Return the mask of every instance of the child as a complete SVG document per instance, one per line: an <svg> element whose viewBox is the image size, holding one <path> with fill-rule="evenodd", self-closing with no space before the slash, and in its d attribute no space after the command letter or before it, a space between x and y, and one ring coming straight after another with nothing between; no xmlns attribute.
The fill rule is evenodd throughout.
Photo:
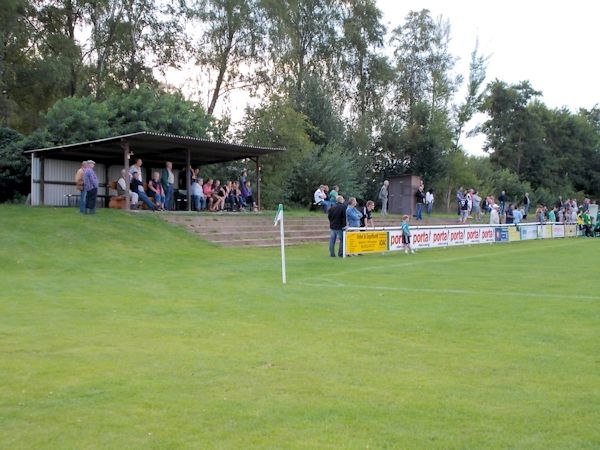
<svg viewBox="0 0 600 450"><path fill-rule="evenodd" d="M402 226L402 241L404 249L406 254L412 253L416 253L414 249L412 249L411 242L411 234L409 224L410 217L404 214L403 219L401 226Z"/></svg>

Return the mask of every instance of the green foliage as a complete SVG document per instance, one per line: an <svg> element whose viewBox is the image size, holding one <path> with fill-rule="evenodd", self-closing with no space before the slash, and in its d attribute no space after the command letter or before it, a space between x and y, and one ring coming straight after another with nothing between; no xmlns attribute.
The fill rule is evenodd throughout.
<svg viewBox="0 0 600 450"><path fill-rule="evenodd" d="M92 140L107 137L111 135L111 129L110 124L115 116L114 110L109 109L105 103L96 101L93 97L68 97L59 101L52 106L46 115L46 129L52 141L58 144L67 144Z"/></svg>
<svg viewBox="0 0 600 450"><path fill-rule="evenodd" d="M0 128L0 203L10 200L22 194L26 193L29 186L28 180L29 174L29 160L22 154L25 139L21 134L14 130L7 128Z"/></svg>
<svg viewBox="0 0 600 450"><path fill-rule="evenodd" d="M353 159L351 154L337 143L331 143L323 148L316 148L303 158L296 161L293 168L286 187L291 202L306 206L313 202L313 195L317 187L322 184L327 184L330 188L334 185L338 185L341 190L337 191L347 199L350 197L363 198L365 187L364 175Z"/></svg>

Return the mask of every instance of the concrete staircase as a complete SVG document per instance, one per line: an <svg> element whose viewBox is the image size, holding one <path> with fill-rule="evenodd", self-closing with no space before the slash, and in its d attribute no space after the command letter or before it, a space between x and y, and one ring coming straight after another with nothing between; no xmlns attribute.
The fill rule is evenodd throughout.
<svg viewBox="0 0 600 450"><path fill-rule="evenodd" d="M160 214L164 220L172 224L185 227L189 232L205 240L227 247L241 247L245 246L262 247L280 246L279 233L279 227L273 226L273 218L269 216L251 213L219 213L209 214L187 213ZM328 217L324 214L320 216L292 217L285 217L285 245L293 245L309 243L326 243L330 237ZM377 213L374 217L375 226L400 226L400 217L382 219ZM419 224L427 224L426 220Z"/></svg>

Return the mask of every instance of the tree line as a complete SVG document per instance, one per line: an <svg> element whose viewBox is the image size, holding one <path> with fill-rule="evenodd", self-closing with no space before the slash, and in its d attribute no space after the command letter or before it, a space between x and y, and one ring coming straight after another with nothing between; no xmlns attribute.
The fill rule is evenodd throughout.
<svg viewBox="0 0 600 450"><path fill-rule="evenodd" d="M22 155L23 150L144 130L239 141L250 144L287 148L286 154L266 157L263 163L263 193L266 206L280 202L308 204L315 187L322 183L338 184L347 195L373 199L382 180L403 173L416 173L449 204L459 184L497 195L502 190L515 199L530 191L533 201L551 202L556 195L600 195L600 109L572 111L546 107L539 92L526 81L515 84L486 80L487 57L474 44L468 74L456 74L457 56L450 53L451 26L443 17L433 17L429 10L411 11L395 28L387 29L374 0L182 0L173 3L154 0L5 0L0 24L0 201L18 198L28 192L29 163ZM206 94L206 104L187 98L176 89L159 81L159 74L193 60L200 82L191 89ZM228 114L215 115L218 106L241 88L260 100L256 106L246 108L242 122L233 124ZM487 157L469 157L461 146L462 136L483 133ZM240 168L238 163L209 168L212 174L229 176ZM470 127L471 119L478 113L486 114L478 126Z"/></svg>

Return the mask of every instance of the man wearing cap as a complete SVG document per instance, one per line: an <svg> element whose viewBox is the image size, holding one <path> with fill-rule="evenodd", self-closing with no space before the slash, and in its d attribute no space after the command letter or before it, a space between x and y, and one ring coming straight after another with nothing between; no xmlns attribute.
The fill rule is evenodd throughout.
<svg viewBox="0 0 600 450"><path fill-rule="evenodd" d="M497 225L500 223L499 209L499 205L495 204L493 204L492 209L490 213L490 224Z"/></svg>
<svg viewBox="0 0 600 450"><path fill-rule="evenodd" d="M97 177L93 169L96 163L92 160L88 160L86 166L84 170L84 188L86 192L86 213L91 214L95 214L97 194L99 185Z"/></svg>
<svg viewBox="0 0 600 450"><path fill-rule="evenodd" d="M85 215L86 205L86 192L84 188L84 172L87 165L87 160L81 163L81 167L77 171L75 177L75 181L76 189L80 192L79 205L80 213Z"/></svg>

